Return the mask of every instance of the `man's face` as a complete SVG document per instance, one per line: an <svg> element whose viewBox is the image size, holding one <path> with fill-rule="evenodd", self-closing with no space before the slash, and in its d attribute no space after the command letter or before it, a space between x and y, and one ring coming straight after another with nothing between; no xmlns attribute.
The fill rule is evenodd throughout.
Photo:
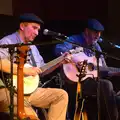
<svg viewBox="0 0 120 120"><path fill-rule="evenodd" d="M87 40L88 38L87 42L90 44L94 43L95 42L100 38L101 34L101 32L100 31L96 31L88 29L87 30Z"/></svg>
<svg viewBox="0 0 120 120"><path fill-rule="evenodd" d="M24 37L24 42L30 42L34 41L35 37L38 35L40 28L40 24L36 23L33 23L25 22L20 24L22 24L20 27L21 31L22 30Z"/></svg>

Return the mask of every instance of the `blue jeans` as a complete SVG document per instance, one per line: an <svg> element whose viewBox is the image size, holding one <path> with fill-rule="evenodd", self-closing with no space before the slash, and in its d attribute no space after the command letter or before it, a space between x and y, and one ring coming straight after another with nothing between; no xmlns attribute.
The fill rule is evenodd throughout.
<svg viewBox="0 0 120 120"><path fill-rule="evenodd" d="M107 80L100 79L99 82L101 84L98 84L98 82L97 81L90 78L91 79L87 79L81 83L82 91L82 97L85 97L85 100L84 109L86 109L88 115L88 119L91 120L97 120L98 116L98 104L101 106L100 107L100 112L99 112L101 120L117 120L118 116L118 111L116 106L115 93L113 90L113 86L111 82ZM75 83L71 84L66 82L65 84L65 88L68 93L69 97L69 99L68 112L71 119L69 120L73 120L74 116L75 109L76 95L76 85ZM100 85L99 94L99 103L98 103L97 99L98 98L98 94L97 89L98 89L98 85L99 85ZM120 96L119 95L119 100L120 100ZM120 104L120 102L119 101L119 106Z"/></svg>
<svg viewBox="0 0 120 120"><path fill-rule="evenodd" d="M98 83L96 80L91 79L87 79L83 82L82 87L83 96L84 96L88 98L86 105L86 109L88 110L88 115L90 119L91 120L96 120L97 117L96 112L97 112L99 116L100 114L100 119L103 120L117 120L118 118L118 111L116 101L116 97L115 93L113 89L113 86L111 82L107 80L100 79ZM100 106L100 109L97 108ZM96 106L95 108L95 104L97 104ZM100 110L99 111L99 112L96 111Z"/></svg>

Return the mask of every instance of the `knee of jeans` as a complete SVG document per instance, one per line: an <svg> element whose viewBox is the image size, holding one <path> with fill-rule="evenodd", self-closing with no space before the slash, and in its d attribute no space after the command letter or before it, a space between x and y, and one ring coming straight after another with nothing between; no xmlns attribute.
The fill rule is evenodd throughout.
<svg viewBox="0 0 120 120"><path fill-rule="evenodd" d="M61 89L61 91L63 98L66 103L68 103L68 94L65 90Z"/></svg>
<svg viewBox="0 0 120 120"><path fill-rule="evenodd" d="M112 91L113 91L113 87L112 83L108 80L102 80L103 82L102 83L105 87L106 88Z"/></svg>

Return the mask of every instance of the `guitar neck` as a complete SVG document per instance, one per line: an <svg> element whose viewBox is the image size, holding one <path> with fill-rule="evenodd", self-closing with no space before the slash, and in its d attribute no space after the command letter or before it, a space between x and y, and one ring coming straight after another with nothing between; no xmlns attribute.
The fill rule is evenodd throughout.
<svg viewBox="0 0 120 120"><path fill-rule="evenodd" d="M43 73L47 70L55 66L64 60L64 56L61 56L49 62L45 65L40 68L41 69Z"/></svg>
<svg viewBox="0 0 120 120"><path fill-rule="evenodd" d="M104 67L100 66L100 70L103 71L116 72L120 72L120 68L108 67Z"/></svg>
<svg viewBox="0 0 120 120"><path fill-rule="evenodd" d="M120 72L120 68L111 67L103 66L99 66L100 71L106 71L115 73ZM92 63L88 63L88 69L91 70L97 70L97 66Z"/></svg>

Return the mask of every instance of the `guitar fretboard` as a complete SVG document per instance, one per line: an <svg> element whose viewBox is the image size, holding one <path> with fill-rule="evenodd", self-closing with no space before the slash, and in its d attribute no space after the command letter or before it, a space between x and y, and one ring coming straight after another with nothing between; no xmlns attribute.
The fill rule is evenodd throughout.
<svg viewBox="0 0 120 120"><path fill-rule="evenodd" d="M120 72L120 68L108 67L101 67L100 65L100 70L103 71L116 72Z"/></svg>
<svg viewBox="0 0 120 120"><path fill-rule="evenodd" d="M107 67L99 66L100 71L104 71L113 72L120 72L120 68L110 67L109 67L105 66ZM97 70L97 66L93 66L95 65L92 63L88 63L88 69L90 69Z"/></svg>

